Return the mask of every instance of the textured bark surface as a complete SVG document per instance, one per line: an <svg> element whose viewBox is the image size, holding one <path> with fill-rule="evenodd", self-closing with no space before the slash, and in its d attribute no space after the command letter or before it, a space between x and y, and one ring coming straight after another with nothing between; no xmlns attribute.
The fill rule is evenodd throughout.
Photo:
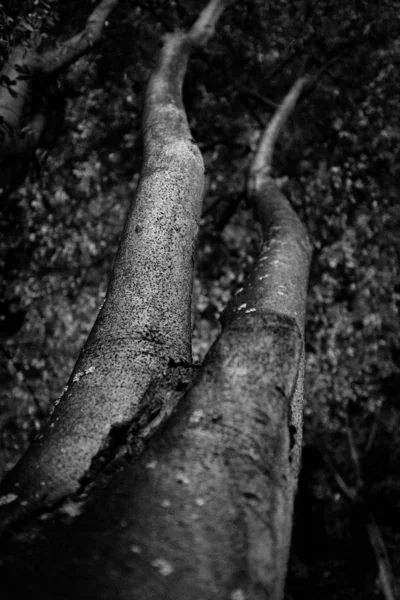
<svg viewBox="0 0 400 600"><path fill-rule="evenodd" d="M36 563L37 546L31 549L32 557L24 546L22 561L27 560L25 575L35 593L45 598L123 598L138 600L249 598L279 598L285 581L275 564L286 561L290 535L293 488L292 440L290 430L291 404L297 380L302 344L301 335L292 319L260 310L254 315L241 310L213 348L200 376L166 430L157 434L137 465L124 468L107 488L74 524L60 533L59 527L49 533L44 552ZM15 568L10 564L5 572L14 573L13 586L18 585L21 559Z"/></svg>
<svg viewBox="0 0 400 600"><path fill-rule="evenodd" d="M181 99L181 90L190 47L193 42L187 36L178 33L167 38L157 67L149 83L143 127L144 137L144 160L138 189L128 216L106 298L92 331L75 366L67 386L43 432L1 486L0 511L3 515L3 525L40 507L52 505L67 495L82 491L96 468L102 467L104 455L110 460L110 451L119 432L134 431L139 441L143 430L148 429L150 421L170 414L184 388L187 377L182 371L190 371L191 355L191 294L195 245L203 197L204 171L202 156L192 139ZM155 387L162 388L164 395L156 394Z"/></svg>
<svg viewBox="0 0 400 600"><path fill-rule="evenodd" d="M254 270L228 306L223 316L223 332L208 355L194 383L165 429L159 432L135 464L123 466L113 480L70 525L50 524L41 541L33 536L34 544L17 544L7 563L5 572L14 593L19 584L18 575L23 567L25 580L21 587L45 598L71 598L141 600L221 600L277 600L282 598L290 543L293 503L300 461L304 349L304 319L310 248L305 230L288 202L268 176L270 156L265 155L265 170L259 166L251 171L249 192L263 230L264 242ZM73 504L67 512L74 517Z"/></svg>
<svg viewBox="0 0 400 600"><path fill-rule="evenodd" d="M179 93L191 44L206 40L224 3L212 0L188 35L176 34L167 37L159 66L149 83L144 123L145 155L142 179L127 223L107 299L61 401L43 437L18 467L3 496L4 508L14 514L36 494L40 501L53 503L82 486L83 476L90 480L98 464L104 472L103 454L121 457L120 463L114 458L112 480L85 503L84 493L68 499L56 510L43 511L40 518L14 536L2 561L5 598L16 598L26 593L46 599L143 600L282 600L290 540L294 497L300 461L304 354L304 320L310 249L306 231L290 205L269 176L271 157L277 134L293 108L303 85L296 83L263 136L250 172L248 193L263 231L264 241L253 272L229 304L222 318L222 331L175 414L131 465L124 458L125 450L140 440L140 407L149 415L149 401L171 404L187 382L171 375L177 369L185 370L190 358L190 280L203 183L201 158L191 139ZM123 441L114 439L112 428L121 430ZM114 443L120 452L111 452Z"/></svg>
<svg viewBox="0 0 400 600"><path fill-rule="evenodd" d="M248 188L248 196L262 229L263 242L258 263L252 276L255 281L248 287L253 290L252 295L256 294L255 299L262 297L263 306L279 314L285 314L294 319L301 333L303 341L299 367L299 375L293 397L291 412L291 433L294 438L292 459L296 469L294 473L296 486L301 457L302 435L302 421L304 382L304 334L307 288L311 256L311 247L306 230L291 205L270 176L275 145L281 131L290 117L299 98L309 82L306 77L300 77L294 83L275 112L270 122L262 133L257 150L249 171Z"/></svg>

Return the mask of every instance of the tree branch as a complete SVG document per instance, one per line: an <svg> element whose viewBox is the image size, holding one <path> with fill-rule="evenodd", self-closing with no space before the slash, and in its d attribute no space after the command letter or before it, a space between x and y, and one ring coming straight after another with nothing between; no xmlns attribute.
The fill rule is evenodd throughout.
<svg viewBox="0 0 400 600"><path fill-rule="evenodd" d="M119 0L102 0L90 15L83 30L58 46L45 52L43 55L38 56L37 70L44 74L53 74L69 66L89 50L96 43L100 40L104 27L111 12L115 9L118 4Z"/></svg>
<svg viewBox="0 0 400 600"><path fill-rule="evenodd" d="M213 35L215 30L216 25L222 13L228 5L232 3L232 0L211 0L207 6L203 10L189 31L190 40L193 45L204 46Z"/></svg>
<svg viewBox="0 0 400 600"><path fill-rule="evenodd" d="M308 81L307 77L299 77L293 85L276 111L268 125L263 132L257 151L252 163L250 171L252 177L256 177L262 171L264 175L268 175L271 169L273 153L275 148L275 145L283 127L292 113L299 98Z"/></svg>
<svg viewBox="0 0 400 600"><path fill-rule="evenodd" d="M92 47L100 38L107 19L112 10L117 6L119 0L102 0L89 17L83 30L62 44L45 52L41 55L37 52L35 47L26 47L22 45L15 47L0 73L0 159L9 154L35 150L40 138L38 118L33 117L32 128L33 135L26 137L20 135L18 130L32 79L39 73L47 75L53 75L69 66Z"/></svg>
<svg viewBox="0 0 400 600"><path fill-rule="evenodd" d="M213 11L207 9L195 24L196 36L179 32L166 36L158 64L148 83L143 122L144 155L140 181L126 221L105 301L61 397L41 434L2 484L6 497L15 496L12 506L7 503L0 511L5 511L2 527L46 506L50 509L68 494L84 494L97 477L106 457L109 463L118 452L127 453L132 436L140 442L142 429L148 436L153 427L146 427L155 419L154 410L165 419L183 394L176 378L189 378L191 371L191 298L195 244L201 213L204 185L204 165L201 154L192 139L181 95L188 56L193 43L205 43L210 27L214 27L219 2L212 0ZM125 431L116 447L113 431Z"/></svg>
<svg viewBox="0 0 400 600"><path fill-rule="evenodd" d="M275 102L267 98L255 91L243 86L241 86L238 90L239 93L242 94L252 97L262 104L271 111L271 109L275 110L277 109L279 105Z"/></svg>

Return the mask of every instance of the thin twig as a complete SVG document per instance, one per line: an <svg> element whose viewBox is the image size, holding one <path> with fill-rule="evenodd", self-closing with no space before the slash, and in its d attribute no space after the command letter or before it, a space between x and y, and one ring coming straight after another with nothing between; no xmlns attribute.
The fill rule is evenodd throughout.
<svg viewBox="0 0 400 600"><path fill-rule="evenodd" d="M333 476L338 487L342 493L351 503L355 502L357 495L357 491L347 485L347 484L340 474L327 454L320 448L319 450L326 465Z"/></svg>
<svg viewBox="0 0 400 600"><path fill-rule="evenodd" d="M275 110L277 109L279 105L275 102L255 91L249 88L242 86L238 89L239 94L244 94L254 98L267 107L267 108Z"/></svg>
<svg viewBox="0 0 400 600"><path fill-rule="evenodd" d="M380 529L371 513L367 515L368 520L367 525L368 536L378 565L379 579L382 593L385 599L386 600L396 600L392 582L394 580L391 566L387 551Z"/></svg>
<svg viewBox="0 0 400 600"><path fill-rule="evenodd" d="M365 445L364 452L364 456L366 456L370 451L373 445L376 435L378 428L378 419L380 415L381 410L380 406L377 411L375 411L372 423L370 429L366 444Z"/></svg>
<svg viewBox="0 0 400 600"><path fill-rule="evenodd" d="M355 442L353 434L351 425L349 419L348 414L346 414L346 436L350 452L351 459L355 470L357 481L357 485L360 489L363 484L363 480L358 451Z"/></svg>

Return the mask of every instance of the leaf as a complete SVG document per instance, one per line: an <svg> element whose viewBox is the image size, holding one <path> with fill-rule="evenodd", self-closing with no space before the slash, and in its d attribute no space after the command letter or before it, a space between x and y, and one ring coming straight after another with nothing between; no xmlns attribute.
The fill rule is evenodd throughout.
<svg viewBox="0 0 400 600"><path fill-rule="evenodd" d="M19 27L28 31L32 32L32 33L34 32L34 28L28 23L26 21L22 21L19 23Z"/></svg>
<svg viewBox="0 0 400 600"><path fill-rule="evenodd" d="M17 98L18 97L18 93L13 90L9 87L8 86L8 91L13 98Z"/></svg>
<svg viewBox="0 0 400 600"><path fill-rule="evenodd" d="M19 73L23 74L30 75L31 71L29 67L27 65L23 64L22 65L17 63L15 64L14 65L14 69Z"/></svg>

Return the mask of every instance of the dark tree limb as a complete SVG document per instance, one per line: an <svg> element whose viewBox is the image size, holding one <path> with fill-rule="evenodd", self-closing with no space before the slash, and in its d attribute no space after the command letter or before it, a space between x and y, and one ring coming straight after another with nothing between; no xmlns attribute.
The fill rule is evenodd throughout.
<svg viewBox="0 0 400 600"><path fill-rule="evenodd" d="M355 479L355 485L351 486L347 483L338 470L334 465L325 450L321 448L321 453L325 462L332 474L336 484L343 496L352 506L356 508L365 527L371 547L375 557L378 573L378 577L383 597L387 600L395 600L394 579L392 567L381 530L373 514L368 505L367 493L364 483L364 479L361 466L362 462L355 441L351 425L348 415L346 417L346 436L349 448L350 460L353 466ZM373 440L370 432L367 443L364 450L364 458L369 451Z"/></svg>
<svg viewBox="0 0 400 600"><path fill-rule="evenodd" d="M115 9L118 4L119 0L102 0L90 15L83 30L69 39L63 42L56 47L48 50L41 55L37 55L35 66L37 71L43 74L54 74L67 68L79 58L88 52L94 45L100 41L103 31L110 13Z"/></svg>
<svg viewBox="0 0 400 600"><path fill-rule="evenodd" d="M275 102L255 91L249 88L242 86L238 90L240 94L243 94L252 97L264 105L267 109L271 110L271 109L275 111L278 107L278 106Z"/></svg>
<svg viewBox="0 0 400 600"><path fill-rule="evenodd" d="M38 146L44 127L44 122L39 128L37 116L32 116L34 133L30 136L24 135L24 130L20 131L22 114L29 94L32 80L40 74L48 76L54 75L67 68L80 57L91 49L93 45L99 41L108 17L112 11L117 5L119 0L102 0L90 15L83 30L69 39L42 53L38 53L33 38L29 46L18 46L14 48L0 73L0 160L10 154L18 154L32 152ZM0 178L0 188L5 186Z"/></svg>

